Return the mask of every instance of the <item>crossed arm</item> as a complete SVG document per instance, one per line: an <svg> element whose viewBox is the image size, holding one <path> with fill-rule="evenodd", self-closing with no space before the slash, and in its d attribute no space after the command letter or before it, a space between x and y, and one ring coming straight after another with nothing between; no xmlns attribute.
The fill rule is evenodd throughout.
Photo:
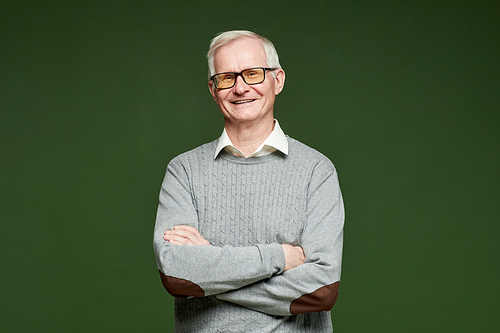
<svg viewBox="0 0 500 333"><path fill-rule="evenodd" d="M172 230L165 231L163 239L174 245L188 245L192 246L199 245L209 245L209 242L203 238L196 228L185 225L178 225ZM285 258L285 266L284 271L287 271L305 263L305 256L302 248L298 246L294 246L287 244L281 244Z"/></svg>
<svg viewBox="0 0 500 333"><path fill-rule="evenodd" d="M245 247L221 246L212 246L198 231L198 214L193 204L189 185L183 166L172 164L168 168L160 196L154 239L155 253L163 284L169 293L179 298L210 296L268 314L285 316L300 313L330 310L336 300L340 276L344 216L343 205L337 178L334 168L323 167L319 175L309 184L308 193L307 221L301 234L300 247L284 244L259 244Z"/></svg>

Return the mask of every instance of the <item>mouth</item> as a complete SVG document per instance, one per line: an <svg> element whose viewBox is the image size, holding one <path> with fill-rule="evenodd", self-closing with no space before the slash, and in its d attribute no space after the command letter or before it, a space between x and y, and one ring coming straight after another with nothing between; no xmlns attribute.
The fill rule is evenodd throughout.
<svg viewBox="0 0 500 333"><path fill-rule="evenodd" d="M243 100L231 102L232 104L239 105L253 102L254 101L256 100L254 99L245 99L247 100Z"/></svg>

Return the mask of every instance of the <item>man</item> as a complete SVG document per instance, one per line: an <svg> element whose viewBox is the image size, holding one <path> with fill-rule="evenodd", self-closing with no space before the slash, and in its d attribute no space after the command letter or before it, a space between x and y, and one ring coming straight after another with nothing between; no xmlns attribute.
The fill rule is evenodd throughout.
<svg viewBox="0 0 500 333"><path fill-rule="evenodd" d="M337 298L341 267L344 215L343 202L334 166L324 155L285 135L273 115L275 97L283 90L285 75L271 41L249 31L228 31L213 38L208 55L210 76L209 90L224 116L224 131L219 139L182 154L170 161L161 190L154 235L154 246L157 263L164 287L175 297L175 329L180 332L332 332L330 312Z"/></svg>

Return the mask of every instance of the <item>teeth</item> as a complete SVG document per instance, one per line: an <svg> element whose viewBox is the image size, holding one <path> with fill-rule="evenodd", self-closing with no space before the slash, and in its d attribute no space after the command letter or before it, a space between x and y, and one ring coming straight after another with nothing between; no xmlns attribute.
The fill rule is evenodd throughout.
<svg viewBox="0 0 500 333"><path fill-rule="evenodd" d="M251 100L243 100L241 101L237 101L233 103L235 104L241 104L253 101Z"/></svg>

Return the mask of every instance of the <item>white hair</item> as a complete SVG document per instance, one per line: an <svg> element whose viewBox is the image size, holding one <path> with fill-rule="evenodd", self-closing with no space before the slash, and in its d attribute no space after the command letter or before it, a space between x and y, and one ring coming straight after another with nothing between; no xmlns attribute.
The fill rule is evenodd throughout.
<svg viewBox="0 0 500 333"><path fill-rule="evenodd" d="M278 55L276 50L272 42L266 38L255 33L250 31L244 30L235 30L231 31L227 31L219 34L215 37L211 41L209 50L207 54L209 72L208 75L210 81L211 76L215 74L215 70L214 61L215 53L222 47L241 39L246 38L253 38L261 41L265 51L266 57L267 66L271 68L281 68ZM271 73L274 75L274 72Z"/></svg>

